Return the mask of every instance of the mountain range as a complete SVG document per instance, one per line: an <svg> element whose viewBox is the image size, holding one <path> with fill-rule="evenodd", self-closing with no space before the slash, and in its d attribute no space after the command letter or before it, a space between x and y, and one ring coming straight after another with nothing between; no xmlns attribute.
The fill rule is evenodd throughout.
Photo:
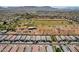
<svg viewBox="0 0 79 59"><path fill-rule="evenodd" d="M78 12L79 11L79 7L73 7L75 6L70 7L64 6L66 7L60 7L62 6L57 7L57 6L52 7L48 6L22 6L14 7L16 6L12 7L7 7L1 6L0 8L0 12L32 12L43 11L54 12L52 11L63 12L73 12L71 11L76 12Z"/></svg>

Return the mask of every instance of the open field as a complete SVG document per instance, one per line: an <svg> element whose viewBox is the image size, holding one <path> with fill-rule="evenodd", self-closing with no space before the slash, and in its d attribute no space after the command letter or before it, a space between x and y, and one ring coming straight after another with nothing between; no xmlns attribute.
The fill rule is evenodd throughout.
<svg viewBox="0 0 79 59"><path fill-rule="evenodd" d="M75 22L70 20L64 19L23 19L25 20L21 19L19 20L18 20L14 22L11 24L6 24L8 25L4 24L6 25L1 25L0 27L3 27L1 28L0 29L4 28L3 29L3 30L7 30L7 34L25 34L38 35L36 34L43 35L79 35L79 26L78 28L79 25L79 24L78 24Z"/></svg>
<svg viewBox="0 0 79 59"><path fill-rule="evenodd" d="M63 26L64 24L64 26L69 25L74 25L76 22L65 20L67 19L34 19L30 20L19 20L18 23L30 23L36 26L50 26L48 27L53 26L59 26L59 25Z"/></svg>
<svg viewBox="0 0 79 59"><path fill-rule="evenodd" d="M77 23L73 21L71 21L64 19L27 19L29 20L25 19L26 20L21 19L23 20L17 20L16 24L14 25L16 25L15 28L14 34L19 34L17 33L22 34L27 34L38 35L36 34L43 35L79 35L79 28ZM10 32L6 32L10 34L14 33L11 31Z"/></svg>

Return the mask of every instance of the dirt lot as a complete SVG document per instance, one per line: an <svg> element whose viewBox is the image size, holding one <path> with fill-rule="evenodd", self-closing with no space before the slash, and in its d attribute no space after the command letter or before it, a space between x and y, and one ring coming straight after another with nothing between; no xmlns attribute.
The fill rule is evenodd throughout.
<svg viewBox="0 0 79 59"><path fill-rule="evenodd" d="M18 24L20 24L19 28L18 26L15 32L7 32L10 33L18 33L22 34L20 33L25 34L34 34L47 35L75 35L79 34L79 29L78 24L74 23L76 22L65 20L67 19L63 20L65 19L39 19L35 20L37 19L34 19L30 20L20 20L19 19ZM28 27L32 26L30 27L35 27L38 29L28 30ZM17 29L18 29L18 30L17 31Z"/></svg>

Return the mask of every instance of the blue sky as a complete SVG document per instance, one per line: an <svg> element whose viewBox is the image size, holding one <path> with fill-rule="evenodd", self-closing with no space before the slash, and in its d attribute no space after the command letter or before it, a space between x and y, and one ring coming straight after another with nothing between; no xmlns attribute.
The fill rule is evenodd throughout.
<svg viewBox="0 0 79 59"><path fill-rule="evenodd" d="M79 6L79 0L0 0L0 6Z"/></svg>

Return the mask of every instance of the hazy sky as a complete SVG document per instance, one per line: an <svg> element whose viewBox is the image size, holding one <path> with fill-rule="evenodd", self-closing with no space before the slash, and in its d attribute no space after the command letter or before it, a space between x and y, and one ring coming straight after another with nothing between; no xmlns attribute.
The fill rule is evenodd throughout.
<svg viewBox="0 0 79 59"><path fill-rule="evenodd" d="M79 6L79 0L0 0L0 6Z"/></svg>

